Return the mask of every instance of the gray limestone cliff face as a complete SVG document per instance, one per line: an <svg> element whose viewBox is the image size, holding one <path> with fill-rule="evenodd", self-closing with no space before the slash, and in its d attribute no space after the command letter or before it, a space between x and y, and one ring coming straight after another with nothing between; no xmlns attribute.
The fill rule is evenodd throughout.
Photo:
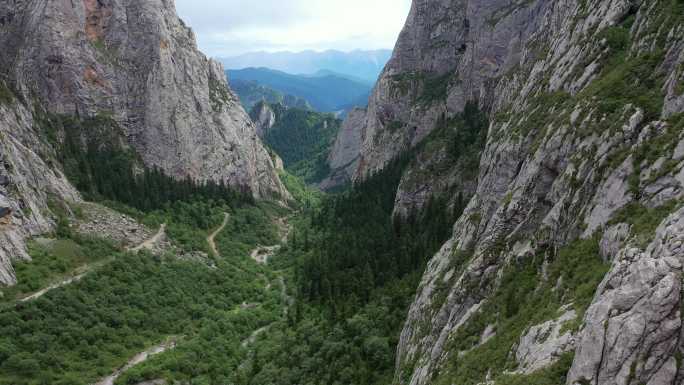
<svg viewBox="0 0 684 385"><path fill-rule="evenodd" d="M257 134L262 139L266 134L276 123L276 114L268 103L262 101L257 104L250 113L250 117L251 117L256 126L256 130Z"/></svg>
<svg viewBox="0 0 684 385"><path fill-rule="evenodd" d="M682 285L684 257L684 209L680 209L662 222L656 232L654 241L644 250L628 246L615 255L611 270L598 288L594 302L586 313L584 327L580 334L574 362L568 377L568 384L589 383L603 385L615 385L633 382L652 385L681 384L684 379L684 372L681 367L681 357L683 336L682 325Z"/></svg>
<svg viewBox="0 0 684 385"><path fill-rule="evenodd" d="M396 383L418 385L447 381L449 362L458 362L463 352L451 350L460 331L492 301L506 268L534 257L551 264L557 251L580 239L597 239L597 258L613 264L581 321L581 327L570 334L542 322L535 331L545 329L555 336L547 345L530 343L532 337L524 333L518 338L527 348L518 350L523 372L555 364L561 352L576 350L568 385L642 383L652 385L680 384L683 378L677 357L683 356L681 316L681 240L677 237L684 187L684 131L677 117L681 111L681 66L684 44L684 26L667 10L671 3L614 0L566 1L532 1L415 1L394 55L372 95L365 124L359 126L363 141L356 178L362 178L385 164L433 130L441 115L457 114L470 99L491 113L486 145L481 154L472 198L454 226L453 236L429 262L401 334L397 355ZM625 98L606 108L612 85L614 44L605 37L618 30L626 40L622 48L629 66L645 57L653 60L640 80L654 74L663 82L639 88L656 106ZM449 184L465 180L453 167L419 183L410 183L417 173L425 176L438 161L427 158L414 164L404 173L395 211L426 200L415 186L448 186L436 190L449 192ZM615 220L632 207L675 210L656 232L642 233ZM429 104L423 89L434 75L446 74L446 92ZM456 47L465 39L464 49L440 53L443 46ZM539 272L539 286L544 285L546 276L542 266ZM408 79L413 83L404 88L391 84ZM496 370L501 375L504 368L491 368L496 384ZM652 242L648 247L641 246L645 238ZM639 78L629 85L638 88ZM517 359L513 349L509 359ZM438 158L439 150L429 154Z"/></svg>
<svg viewBox="0 0 684 385"><path fill-rule="evenodd" d="M249 117L227 85L224 72L219 64L205 57L197 48L194 33L177 17L173 0L134 1L130 0L26 1L0 1L0 48L4 53L0 59L0 67L16 89L27 99L35 99L51 113L84 116L108 114L121 126L129 143L140 155L147 166L156 166L176 177L220 181L252 192L256 198L269 198L287 195Z"/></svg>
<svg viewBox="0 0 684 385"><path fill-rule="evenodd" d="M349 112L344 122L336 139L328 159L328 163L330 167L330 176L320 183L320 187L325 190L344 185L350 182L358 167L359 161L359 154L361 143L361 136L362 132L357 128L364 124L366 116L366 110L361 108L355 108Z"/></svg>
<svg viewBox="0 0 684 385"><path fill-rule="evenodd" d="M577 315L574 310L569 310L556 320L551 320L539 325L532 326L528 330L521 338L518 346L515 350L515 354L516 360L519 365L517 372L525 374L533 373L553 363L564 353L574 350L575 346L575 339L571 331L563 330L565 324L576 319Z"/></svg>
<svg viewBox="0 0 684 385"><path fill-rule="evenodd" d="M11 285L17 283L12 263L17 260L29 260L30 256L26 252L26 239L52 230L55 225L49 204L61 204L60 202L79 202L81 198L79 194L66 179L55 163L48 146L38 140L38 134L35 130L32 114L19 104L13 102L9 104L0 103L0 285Z"/></svg>
<svg viewBox="0 0 684 385"><path fill-rule="evenodd" d="M359 121L357 128L363 134L359 165L353 179L362 179L384 166L402 152L420 143L435 127L440 117L454 115L462 111L468 101L478 100L483 104L491 103L494 96L494 80L516 65L524 54L524 44L537 29L541 15L548 11L550 1L514 2L503 0L483 1L449 0L414 1L404 28L400 35L392 56L380 77L369 99L367 118Z"/></svg>

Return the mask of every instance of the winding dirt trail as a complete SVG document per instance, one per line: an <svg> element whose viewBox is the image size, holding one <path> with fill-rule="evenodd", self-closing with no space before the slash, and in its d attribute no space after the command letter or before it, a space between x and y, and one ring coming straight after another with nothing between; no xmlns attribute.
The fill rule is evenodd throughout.
<svg viewBox="0 0 684 385"><path fill-rule="evenodd" d="M24 298L20 299L20 302L26 302L37 299L41 297L50 291L58 288L78 281L84 277L88 272L88 270L78 275L65 279L62 281L55 284L51 285L32 294Z"/></svg>
<svg viewBox="0 0 684 385"><path fill-rule="evenodd" d="M85 265L80 267L73 272L78 273L70 277L66 278L59 282L53 284L19 300L19 302L28 302L39 298L53 290L79 281L90 272L98 265L105 263L106 262L101 261L90 265ZM139 245L127 251L137 252L143 249L151 250L158 241L164 236L165 232L166 224L162 224L158 232L151 238L143 242Z"/></svg>
<svg viewBox="0 0 684 385"><path fill-rule="evenodd" d="M140 245L128 250L135 253L143 249L152 250L154 247L165 234L166 226L166 222L160 226L160 228L157 233L151 238L143 242Z"/></svg>
<svg viewBox="0 0 684 385"><path fill-rule="evenodd" d="M246 339L241 343L241 347L245 348L254 343L257 337L261 334L265 332L269 329L270 329L271 325L267 325L256 330Z"/></svg>
<svg viewBox="0 0 684 385"><path fill-rule="evenodd" d="M224 213L224 219L220 227L218 228L212 233L207 237L207 241L215 257L219 257L219 253L217 247L215 243L215 237L222 231L223 231L227 224L229 219L229 215L228 213Z"/></svg>
<svg viewBox="0 0 684 385"><path fill-rule="evenodd" d="M117 378L121 376L126 371L139 364L144 362L151 357L176 347L176 343L175 339L170 339L170 340L150 348L136 355L132 358L123 366L110 375L93 384L94 385L113 385Z"/></svg>
<svg viewBox="0 0 684 385"><path fill-rule="evenodd" d="M281 297L285 305L283 308L283 317L287 317L289 309L293 304L294 299L287 294L287 287L284 279L282 276L278 276L278 281L281 287ZM271 328L273 324L269 324L256 330L252 332L248 338L242 341L241 346L245 348L254 343L259 335L267 331Z"/></svg>
<svg viewBox="0 0 684 385"><path fill-rule="evenodd" d="M268 264L269 259L277 253L281 249L283 244L286 243L292 228L292 227L289 223L289 216L287 217L282 217L277 220L280 231L280 243L276 245L268 246L258 246L250 252L250 256L253 260L260 264Z"/></svg>
<svg viewBox="0 0 684 385"><path fill-rule="evenodd" d="M282 246L286 242L291 230L291 225L289 224L288 217L278 219L281 230L280 244L271 246L259 246L252 250L250 257L259 264L268 264L268 261ZM283 311L283 317L287 317L290 308L295 300L287 294L287 288L285 279L280 273L277 279L280 289L281 298L284 304ZM242 341L241 346L245 348L254 343L259 335L269 330L273 324L269 324L252 332L248 338ZM269 281L266 286L266 290L270 290L273 284Z"/></svg>

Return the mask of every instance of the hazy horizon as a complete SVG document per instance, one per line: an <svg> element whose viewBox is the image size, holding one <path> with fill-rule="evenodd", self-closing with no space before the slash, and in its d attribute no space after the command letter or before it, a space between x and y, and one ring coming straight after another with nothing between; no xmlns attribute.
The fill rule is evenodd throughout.
<svg viewBox="0 0 684 385"><path fill-rule="evenodd" d="M345 52L393 49L409 11L411 0L327 0L323 2L314 0L293 0L286 2L271 0L259 3L240 0L176 0L176 7L180 17L195 31L200 49L210 57L233 57L254 52L265 52L269 53L314 51L319 52L334 50Z"/></svg>
<svg viewBox="0 0 684 385"><path fill-rule="evenodd" d="M253 54L291 54L316 53L339 52L347 54L358 52L372 52L393 51L393 46L388 48L366 49L351 49L347 50L339 49L315 49L293 50L272 50L274 51L263 50L247 51L239 54L227 56L215 56L218 58L227 58L227 59L240 57Z"/></svg>

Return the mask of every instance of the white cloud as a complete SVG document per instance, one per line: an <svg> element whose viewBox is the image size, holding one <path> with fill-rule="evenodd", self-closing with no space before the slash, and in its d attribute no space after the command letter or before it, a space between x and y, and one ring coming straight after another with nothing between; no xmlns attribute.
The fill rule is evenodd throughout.
<svg viewBox="0 0 684 385"><path fill-rule="evenodd" d="M175 0L178 13L196 32L201 50L211 56L230 56L252 51L289 51L337 49L342 50L392 48L407 16L411 0L208 0Z"/></svg>

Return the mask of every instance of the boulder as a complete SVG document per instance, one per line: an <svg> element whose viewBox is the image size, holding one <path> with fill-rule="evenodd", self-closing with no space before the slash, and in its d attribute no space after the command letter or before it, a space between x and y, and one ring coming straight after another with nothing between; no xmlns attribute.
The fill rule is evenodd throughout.
<svg viewBox="0 0 684 385"><path fill-rule="evenodd" d="M574 310L570 310L557 319L550 321L531 327L521 339L516 352L516 359L520 366L518 372L522 374L530 374L555 362L564 353L572 350L575 346L575 341L571 331L563 331L565 324L577 318L577 314Z"/></svg>

